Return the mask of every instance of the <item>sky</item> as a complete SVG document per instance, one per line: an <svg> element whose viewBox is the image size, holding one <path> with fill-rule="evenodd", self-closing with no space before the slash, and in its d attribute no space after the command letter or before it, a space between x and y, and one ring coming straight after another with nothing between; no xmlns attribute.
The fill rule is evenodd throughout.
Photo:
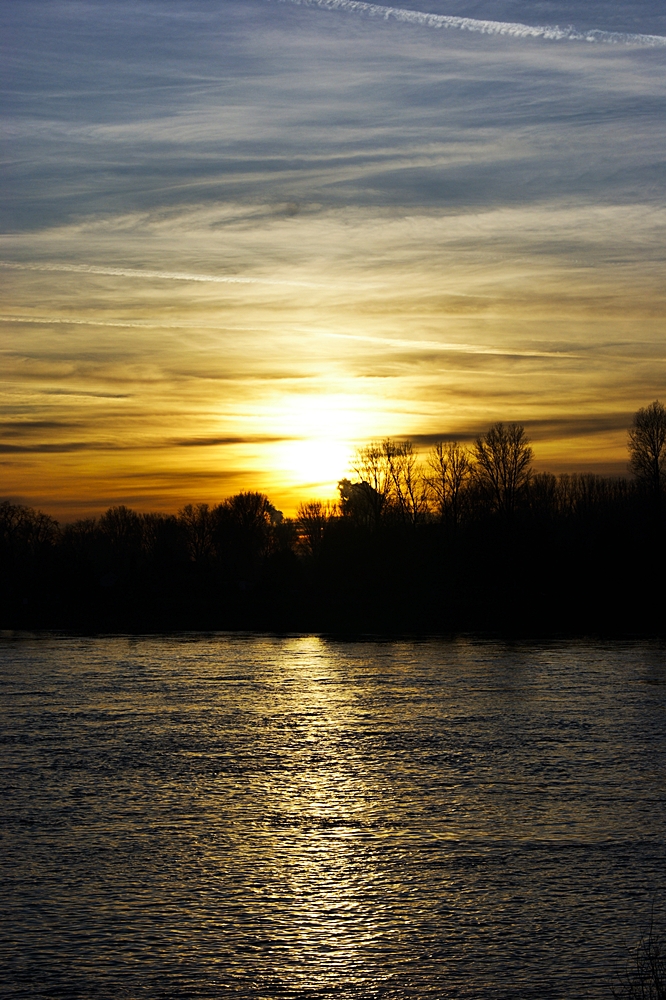
<svg viewBox="0 0 666 1000"><path fill-rule="evenodd" d="M261 489L287 514L302 500L333 497L357 446L388 437L410 439L425 453L439 438L470 442L495 420L522 422L533 444L536 469L622 474L626 469L626 429L636 409L666 395L665 281L666 8L653 0L419 0L391 7L341 0L0 0L2 157L0 261L0 498L36 506L67 521L122 503L140 510L175 510L187 502L216 502L242 489Z"/></svg>

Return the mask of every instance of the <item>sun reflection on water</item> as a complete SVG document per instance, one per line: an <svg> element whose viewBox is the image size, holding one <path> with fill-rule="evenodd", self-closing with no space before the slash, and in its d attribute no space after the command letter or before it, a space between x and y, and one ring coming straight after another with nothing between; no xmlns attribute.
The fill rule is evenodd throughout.
<svg viewBox="0 0 666 1000"><path fill-rule="evenodd" d="M282 767L264 787L264 820L262 853L270 857L272 896L279 904L283 922L296 937L289 944L299 952L298 984L303 988L367 982L370 973L375 984L384 978L380 963L372 962L372 955L384 953L399 930L394 899L385 881L376 870L377 790L363 764L362 741L355 746L349 724L357 712L355 687L342 683L339 666L327 643L315 637L288 642L288 654L298 674L298 685L279 684L272 707L272 721L281 745Z"/></svg>
<svg viewBox="0 0 666 1000"><path fill-rule="evenodd" d="M552 996L605 997L608 965L636 922L646 885L663 891L663 796L655 763L663 749L664 656L616 646L513 649L472 642L344 642L320 637L232 636L24 640L1 663L5 698L7 857L9 931L0 932L16 981L24 984L27 953L32 977L21 995L60 995L66 982L73 996L259 997L469 998L490 995L506 1000L534 996L534 984L553 983Z"/></svg>

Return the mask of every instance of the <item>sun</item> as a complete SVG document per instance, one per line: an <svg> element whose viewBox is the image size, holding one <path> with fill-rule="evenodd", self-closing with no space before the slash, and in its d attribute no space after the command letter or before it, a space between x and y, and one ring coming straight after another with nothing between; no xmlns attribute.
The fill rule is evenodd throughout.
<svg viewBox="0 0 666 1000"><path fill-rule="evenodd" d="M350 459L359 441L365 440L371 432L372 413L368 412L367 400L341 393L332 394L293 396L283 402L275 423L280 429L285 438L274 448L272 457L274 469L286 483L320 489L322 495L333 494L338 481L349 473Z"/></svg>
<svg viewBox="0 0 666 1000"><path fill-rule="evenodd" d="M310 438L308 439L285 442L279 449L279 459L283 476L295 483L307 486L331 487L347 474L352 448L349 444L342 441L324 438Z"/></svg>

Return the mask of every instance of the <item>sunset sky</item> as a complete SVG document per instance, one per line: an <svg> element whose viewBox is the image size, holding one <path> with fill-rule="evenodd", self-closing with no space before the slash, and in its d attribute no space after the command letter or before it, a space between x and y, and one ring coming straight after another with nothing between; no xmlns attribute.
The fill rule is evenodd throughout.
<svg viewBox="0 0 666 1000"><path fill-rule="evenodd" d="M347 0L81 0L0 2L3 45L2 133L0 498L40 507L66 521L122 502L139 509L174 510L186 502L216 502L241 489L263 489L288 514L299 500L333 496L355 447L372 439L407 436L425 450L440 437L468 440L495 420L524 422L540 469L625 472L627 426L635 409L666 395L666 205L666 8L655 0L420 0L389 9Z"/></svg>

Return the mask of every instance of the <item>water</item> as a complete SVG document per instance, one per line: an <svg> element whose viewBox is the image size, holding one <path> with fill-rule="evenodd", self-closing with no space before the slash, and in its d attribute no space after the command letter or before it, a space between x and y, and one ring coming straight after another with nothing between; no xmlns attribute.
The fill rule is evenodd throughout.
<svg viewBox="0 0 666 1000"><path fill-rule="evenodd" d="M623 964L655 901L655 919L663 925L665 880L666 648L645 643L506 645L466 641L362 642L232 635L141 638L9 637L0 642L3 900L0 937L2 996L87 998L196 997L539 997L609 997L613 971Z"/></svg>

